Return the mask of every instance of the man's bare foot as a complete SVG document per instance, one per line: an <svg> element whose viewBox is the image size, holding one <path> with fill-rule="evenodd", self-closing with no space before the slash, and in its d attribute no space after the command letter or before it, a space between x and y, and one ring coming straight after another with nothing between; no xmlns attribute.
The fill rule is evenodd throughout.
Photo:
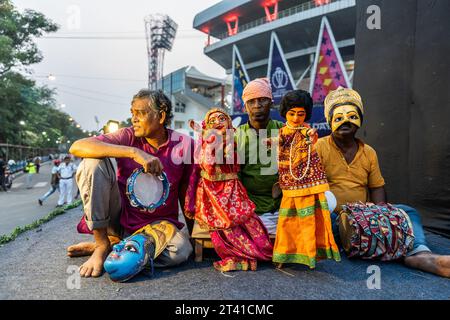
<svg viewBox="0 0 450 320"><path fill-rule="evenodd" d="M81 243L68 247L67 251L67 255L70 257L79 257L92 255L94 251L96 246L95 242L81 242Z"/></svg>
<svg viewBox="0 0 450 320"><path fill-rule="evenodd" d="M79 269L80 276L85 277L98 277L102 275L103 271L103 264L111 250L111 247L108 242L107 244L100 244L96 246L94 251L91 256Z"/></svg>
<svg viewBox="0 0 450 320"><path fill-rule="evenodd" d="M411 268L419 269L420 270L438 275L443 277L450 278L450 256L439 255L428 252L422 252L406 258L404 260L405 265Z"/></svg>
<svg viewBox="0 0 450 320"><path fill-rule="evenodd" d="M70 257L79 257L92 255L96 247L96 243L94 242L82 242L75 245L68 247L67 251L67 255ZM114 236L108 236L109 241L111 246L112 246L120 242L122 240L118 237Z"/></svg>

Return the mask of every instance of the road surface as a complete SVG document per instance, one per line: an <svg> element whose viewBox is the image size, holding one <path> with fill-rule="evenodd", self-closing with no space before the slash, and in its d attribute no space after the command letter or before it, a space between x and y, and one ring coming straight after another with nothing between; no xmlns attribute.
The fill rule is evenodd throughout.
<svg viewBox="0 0 450 320"><path fill-rule="evenodd" d="M26 174L16 173L17 178L13 181L13 185L9 192L0 191L0 235L10 234L16 227L27 225L45 216L55 209L59 195L58 191L53 194L40 206L38 202L38 198L45 194L50 189L51 171L52 163L48 162L40 166L40 173L33 176L32 185L32 189L26 189ZM76 185L74 182L74 196L76 193Z"/></svg>

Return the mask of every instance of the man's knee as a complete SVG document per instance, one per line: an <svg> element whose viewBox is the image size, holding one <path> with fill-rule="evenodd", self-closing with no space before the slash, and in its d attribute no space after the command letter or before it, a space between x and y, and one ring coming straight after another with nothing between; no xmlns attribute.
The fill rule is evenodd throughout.
<svg viewBox="0 0 450 320"><path fill-rule="evenodd" d="M104 159L84 158L78 168L76 176L77 184L79 185L86 179L90 179L95 181L102 180L112 181L115 177L115 173L110 159L106 158Z"/></svg>
<svg viewBox="0 0 450 320"><path fill-rule="evenodd" d="M174 237L166 248L160 256L155 261L155 266L160 267L169 267L176 266L185 262L188 260L193 251L193 248L190 241L189 237L185 233L181 232L176 232Z"/></svg>
<svg viewBox="0 0 450 320"><path fill-rule="evenodd" d="M396 204L395 207L404 211L411 219L412 220L416 221L420 221L421 220L421 216L419 212L414 208L407 205L400 204Z"/></svg>

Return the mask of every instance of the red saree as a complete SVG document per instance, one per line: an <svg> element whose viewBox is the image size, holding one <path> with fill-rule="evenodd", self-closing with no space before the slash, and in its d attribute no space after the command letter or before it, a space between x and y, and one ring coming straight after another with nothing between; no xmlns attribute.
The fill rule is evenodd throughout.
<svg viewBox="0 0 450 320"><path fill-rule="evenodd" d="M258 260L271 261L273 248L267 231L260 219L255 213L255 205L249 198L245 189L237 175L239 168L236 157L236 151L232 151L234 156L232 164L215 164L213 151L209 156L206 148L208 143L204 141L200 154L201 178L199 182L196 194L196 209L195 218L202 227L209 229L212 241L216 252L222 260L214 263L214 267L220 271L247 270L256 270Z"/></svg>

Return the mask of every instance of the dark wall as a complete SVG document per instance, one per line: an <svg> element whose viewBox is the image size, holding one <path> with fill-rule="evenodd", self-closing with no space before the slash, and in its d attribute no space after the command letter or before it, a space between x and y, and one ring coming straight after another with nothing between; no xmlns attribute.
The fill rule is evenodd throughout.
<svg viewBox="0 0 450 320"><path fill-rule="evenodd" d="M446 0L357 0L357 22L354 88L360 92L365 104L365 122L360 136L377 150L382 171L387 183L388 200L392 203L403 203L411 205L419 209L423 216L425 226L450 237L450 101L449 97L450 85L450 1ZM369 5L378 5L381 9L381 30L368 30L366 23L369 16L366 12Z"/></svg>

